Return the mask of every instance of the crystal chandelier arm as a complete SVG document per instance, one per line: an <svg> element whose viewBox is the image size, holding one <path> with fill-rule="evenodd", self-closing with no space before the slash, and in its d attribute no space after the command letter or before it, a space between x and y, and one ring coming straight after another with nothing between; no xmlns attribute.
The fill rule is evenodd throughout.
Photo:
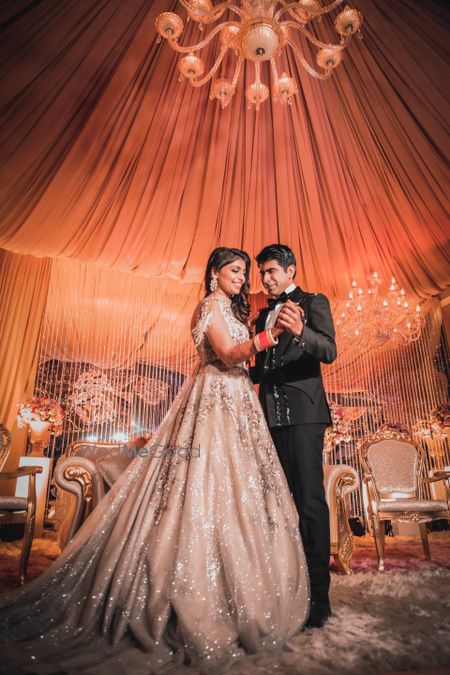
<svg viewBox="0 0 450 675"><path fill-rule="evenodd" d="M270 63L273 79L274 86L275 85L277 85L279 80L278 75L276 68L276 66L275 59L273 58L270 59Z"/></svg>
<svg viewBox="0 0 450 675"><path fill-rule="evenodd" d="M255 81L258 85L259 84L261 83L260 74L260 63L261 62L257 61L255 63Z"/></svg>
<svg viewBox="0 0 450 675"><path fill-rule="evenodd" d="M209 72L202 79L196 80L190 77L190 83L195 87L199 87L206 83L209 79L210 80L217 70L221 63L226 52L228 48L225 44L221 48L218 56L214 64Z"/></svg>
<svg viewBox="0 0 450 675"><path fill-rule="evenodd" d="M232 83L232 87L235 88L237 83L242 65L243 61L244 63L244 58L241 54L238 59L238 60L233 78Z"/></svg>
<svg viewBox="0 0 450 675"><path fill-rule="evenodd" d="M217 20L223 14L226 9L228 9L238 14L241 18L245 18L245 14L242 9L238 7L232 2L224 2L220 4L213 8L211 12L202 11L201 9L193 7L188 0L179 0L180 4L187 10L192 14L197 14L200 20L203 17L213 18L213 20Z"/></svg>
<svg viewBox="0 0 450 675"><path fill-rule="evenodd" d="M319 73L310 66L296 45L292 41L292 40L286 37L286 42L290 45L294 52L297 58L301 64L310 75L318 79L325 80L329 78L332 73L332 69L323 73Z"/></svg>
<svg viewBox="0 0 450 675"><path fill-rule="evenodd" d="M297 2L292 2L288 4L285 3L285 0L279 0L283 6L274 16L274 20L278 20L283 13L288 12L294 19L298 18L294 10L302 9ZM342 4L343 0L333 0L335 1L327 5L320 9L312 11L308 10L311 14L311 18L314 18L320 15L323 15L331 11L335 8Z"/></svg>
<svg viewBox="0 0 450 675"><path fill-rule="evenodd" d="M198 43L194 45L190 46L183 46L179 45L177 39L173 39L167 38L167 40L172 49L180 53L188 53L197 51L201 49L208 44L215 36L219 32L230 25L234 25L233 22L223 22L214 28L205 39Z"/></svg>
<svg viewBox="0 0 450 675"><path fill-rule="evenodd" d="M327 43L323 43L310 33L308 29L301 25L291 21L286 21L280 25L295 29L302 33L312 44L319 48L324 48L331 49L337 51L342 51L346 48L349 38L340 44Z"/></svg>

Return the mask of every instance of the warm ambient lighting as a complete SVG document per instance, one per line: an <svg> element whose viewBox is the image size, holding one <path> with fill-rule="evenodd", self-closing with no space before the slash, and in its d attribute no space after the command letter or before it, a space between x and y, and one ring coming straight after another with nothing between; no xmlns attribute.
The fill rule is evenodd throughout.
<svg viewBox="0 0 450 675"><path fill-rule="evenodd" d="M288 44L299 62L314 78L327 79L343 57L343 53L354 34L360 35L359 31L363 21L361 13L347 6L338 15L334 21L335 30L340 36L340 44L323 43L309 30L308 25L315 19L320 20L323 16L342 4L343 0L336 0L325 6L320 0L300 0L293 2L266 0L241 0L239 7L235 2L222 2L214 7L210 0L178 0L187 11L188 18L198 23L201 30L219 20L227 10L230 15L237 15L238 21L223 21L211 29L207 36L197 44L182 46L178 41L184 30L184 23L176 13L166 12L157 17L155 24L159 36L167 40L173 50L187 55L180 60L178 67L181 75L187 78L195 88L208 82L217 72L228 50L232 50L237 58L232 80L222 77L214 79L211 86L210 99L218 98L224 108L234 95L244 61L253 61L255 71L255 81L246 88L246 96L250 107L253 103L257 109L269 97L269 87L261 81L261 63L269 61L272 78L272 99L284 103L291 103L292 96L298 93L297 82L286 73L278 75L275 57L279 56ZM307 61L293 38L294 32L298 32L317 48L316 61L321 70L316 70ZM209 72L205 76L205 63L196 54L217 37L217 54Z"/></svg>

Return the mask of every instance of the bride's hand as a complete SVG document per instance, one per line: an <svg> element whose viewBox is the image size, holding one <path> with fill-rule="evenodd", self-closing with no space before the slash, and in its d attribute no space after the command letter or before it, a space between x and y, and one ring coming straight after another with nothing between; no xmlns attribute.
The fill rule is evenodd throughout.
<svg viewBox="0 0 450 675"><path fill-rule="evenodd" d="M271 331L273 338L277 339L284 331L284 328L283 328L276 326L272 328Z"/></svg>

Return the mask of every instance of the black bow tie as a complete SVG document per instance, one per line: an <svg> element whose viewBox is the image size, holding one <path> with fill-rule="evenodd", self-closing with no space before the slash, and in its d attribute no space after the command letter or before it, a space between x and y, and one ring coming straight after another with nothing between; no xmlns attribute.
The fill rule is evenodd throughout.
<svg viewBox="0 0 450 675"><path fill-rule="evenodd" d="M286 302L289 298L293 292L293 290L291 293L287 294L287 293L283 291L278 297L274 298L269 298L267 302L269 310L270 312L274 309L277 304Z"/></svg>

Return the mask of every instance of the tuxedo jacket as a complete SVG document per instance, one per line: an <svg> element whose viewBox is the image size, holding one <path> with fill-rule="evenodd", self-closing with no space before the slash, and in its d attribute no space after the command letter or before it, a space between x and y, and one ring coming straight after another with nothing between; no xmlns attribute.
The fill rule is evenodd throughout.
<svg viewBox="0 0 450 675"><path fill-rule="evenodd" d="M259 396L269 427L286 426L297 424L331 424L331 417L323 386L321 363L332 363L337 355L333 320L328 299L322 294L313 294L303 291L299 286L288 297L294 302L298 303L304 311L304 328L298 343L288 331L280 335L278 344L269 350L260 352L256 355L256 365L249 370L253 382L260 385ZM263 308L256 321L256 332L264 331L269 308Z"/></svg>

